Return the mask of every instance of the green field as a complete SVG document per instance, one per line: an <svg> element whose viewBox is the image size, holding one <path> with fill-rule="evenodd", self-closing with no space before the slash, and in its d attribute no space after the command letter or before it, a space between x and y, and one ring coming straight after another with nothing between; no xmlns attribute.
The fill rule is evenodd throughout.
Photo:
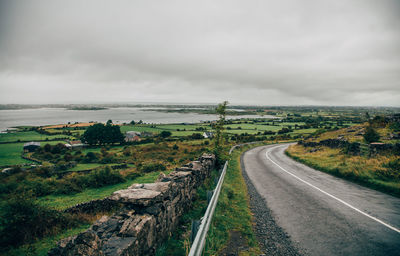
<svg viewBox="0 0 400 256"><path fill-rule="evenodd" d="M147 132L151 132L155 134L156 135L162 132L163 131L170 131L172 134L172 136L186 136L191 135L194 133L203 133L203 131L196 131L195 129L199 127L204 127L209 129L211 128L207 125L199 124L194 125L190 124L191 125L175 124L167 124L163 125L150 125L137 125L133 125L135 126L129 125L121 126L121 132L126 133L124 132L130 131Z"/></svg>
<svg viewBox="0 0 400 256"><path fill-rule="evenodd" d="M14 165L25 164L33 164L33 162L21 158L21 155L23 151L23 147L24 143L9 143L5 144L0 144L0 166ZM63 141L49 141L47 142L42 142L41 145L42 146L48 143L52 145L59 143L66 143Z"/></svg>
<svg viewBox="0 0 400 256"><path fill-rule="evenodd" d="M44 140L48 139L50 140L58 138L71 138L71 136L65 135L46 135L40 134L34 131L29 131L25 132L20 132L4 133L0 134L0 142L10 142L27 141L31 141Z"/></svg>
<svg viewBox="0 0 400 256"><path fill-rule="evenodd" d="M54 208L58 210L63 210L67 208L71 207L79 203L90 201L90 200L101 199L111 195L114 192L118 190L125 189L134 183L150 183L155 181L159 177L160 172L152 172L144 175L135 179L126 181L126 182L104 187L93 189L88 189L80 193L69 195L51 195L43 197L38 198L38 201L40 204ZM163 173L167 174L171 171L166 171Z"/></svg>
<svg viewBox="0 0 400 256"><path fill-rule="evenodd" d="M85 164L79 164L74 167L70 169L67 170L70 171L79 171L92 169L96 168L100 166L104 166L103 164L97 163L87 163Z"/></svg>
<svg viewBox="0 0 400 256"><path fill-rule="evenodd" d="M21 158L21 154L23 150L23 147L24 143L12 143L10 144L0 144L0 166L14 165L17 164L29 164L34 162L32 162Z"/></svg>

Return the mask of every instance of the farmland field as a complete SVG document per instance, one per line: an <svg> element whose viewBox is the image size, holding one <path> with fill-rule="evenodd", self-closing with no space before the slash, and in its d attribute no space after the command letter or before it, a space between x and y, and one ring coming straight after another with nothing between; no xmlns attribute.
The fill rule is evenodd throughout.
<svg viewBox="0 0 400 256"><path fill-rule="evenodd" d="M33 131L28 131L24 132L20 132L2 133L0 135L0 142L8 142L29 141L33 141L50 139L63 138L70 138L70 136L61 134L62 135L46 135Z"/></svg>
<svg viewBox="0 0 400 256"><path fill-rule="evenodd" d="M29 164L34 162L32 162L21 158L21 154L23 150L23 147L24 143L13 143L11 144L0 144L0 166L4 166L18 164Z"/></svg>
<svg viewBox="0 0 400 256"><path fill-rule="evenodd" d="M14 165L23 164L34 164L31 161L21 158L21 154L23 151L23 147L24 143L9 143L5 144L0 144L0 166ZM49 142L41 143L43 145L48 143L49 144L53 145L59 143L66 143L63 141L47 141Z"/></svg>

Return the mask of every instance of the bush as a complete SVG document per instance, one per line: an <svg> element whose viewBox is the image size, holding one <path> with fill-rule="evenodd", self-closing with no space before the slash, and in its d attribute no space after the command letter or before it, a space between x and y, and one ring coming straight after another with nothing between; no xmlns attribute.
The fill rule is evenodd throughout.
<svg viewBox="0 0 400 256"><path fill-rule="evenodd" d="M103 157L100 162L102 164L106 164L114 162L114 157L112 155L108 155L104 157Z"/></svg>
<svg viewBox="0 0 400 256"><path fill-rule="evenodd" d="M346 144L344 149L344 153L351 155L359 155L360 153L360 144L356 142L352 143L350 143Z"/></svg>
<svg viewBox="0 0 400 256"><path fill-rule="evenodd" d="M33 241L42 237L56 233L57 229L63 229L68 228L77 224L77 221L69 215L38 205L33 199L23 195L7 200L4 204L0 213L0 246L3 248L14 246Z"/></svg>
<svg viewBox="0 0 400 256"><path fill-rule="evenodd" d="M160 133L160 137L165 138L166 138L172 135L172 133L168 131L163 131Z"/></svg>
<svg viewBox="0 0 400 256"><path fill-rule="evenodd" d="M95 162L97 159L98 161L98 158L96 154L92 152L88 152L85 157L84 161L88 163Z"/></svg>
<svg viewBox="0 0 400 256"><path fill-rule="evenodd" d="M373 127L369 126L366 129L364 136L363 134L364 140L368 143L370 143L379 141L380 136L379 135L375 130Z"/></svg>
<svg viewBox="0 0 400 256"><path fill-rule="evenodd" d="M397 159L393 160L388 163L382 166L388 169L388 171L384 173L384 176L391 179L392 180L400 180L400 159Z"/></svg>
<svg viewBox="0 0 400 256"><path fill-rule="evenodd" d="M174 144L172 148L174 150L178 150L179 148L180 147L176 144Z"/></svg>
<svg viewBox="0 0 400 256"><path fill-rule="evenodd" d="M149 172L160 171L165 171L166 169L166 168L163 164L159 163L149 163L151 164L147 164L140 167L140 171L147 173Z"/></svg>
<svg viewBox="0 0 400 256"><path fill-rule="evenodd" d="M88 176L88 180L89 184L87 184L88 187L92 187L96 188L108 185L111 185L123 182L125 180L122 176L119 171L113 170L108 166L106 168L99 170L96 171Z"/></svg>
<svg viewBox="0 0 400 256"><path fill-rule="evenodd" d="M194 134L190 135L190 138L193 139L203 139L203 138L202 134L198 133L192 133Z"/></svg>
<svg viewBox="0 0 400 256"><path fill-rule="evenodd" d="M288 133L294 131L288 128L285 127L278 131L278 134L283 134Z"/></svg>
<svg viewBox="0 0 400 256"><path fill-rule="evenodd" d="M131 149L128 147L127 147L123 150L123 154L126 156L130 156L131 154Z"/></svg>

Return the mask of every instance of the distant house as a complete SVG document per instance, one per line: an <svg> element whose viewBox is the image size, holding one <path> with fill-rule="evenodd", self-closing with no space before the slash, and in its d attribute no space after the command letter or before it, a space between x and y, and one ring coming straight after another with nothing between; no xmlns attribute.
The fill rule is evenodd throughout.
<svg viewBox="0 0 400 256"><path fill-rule="evenodd" d="M142 140L140 138L141 133L136 131L128 131L127 133L126 131L125 138L125 142L134 142Z"/></svg>
<svg viewBox="0 0 400 256"><path fill-rule="evenodd" d="M209 139L213 138L214 134L211 132L206 131L203 133L203 137L206 138L211 138Z"/></svg>
<svg viewBox="0 0 400 256"><path fill-rule="evenodd" d="M142 132L139 136L142 138L148 137L152 137L153 135L153 133L149 132Z"/></svg>
<svg viewBox="0 0 400 256"><path fill-rule="evenodd" d="M25 143L23 147L23 150L26 152L33 152L38 148L40 147L40 142L27 142L29 143Z"/></svg>
<svg viewBox="0 0 400 256"><path fill-rule="evenodd" d="M65 147L70 148L82 148L87 146L88 145L83 143L79 140L75 140L77 141L68 141L68 143L63 145L65 145Z"/></svg>

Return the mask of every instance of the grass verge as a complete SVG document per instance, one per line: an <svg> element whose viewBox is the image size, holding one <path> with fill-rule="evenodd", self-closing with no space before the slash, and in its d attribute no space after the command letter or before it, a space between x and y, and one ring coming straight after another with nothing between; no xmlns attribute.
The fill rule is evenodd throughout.
<svg viewBox="0 0 400 256"><path fill-rule="evenodd" d="M197 193L197 197L192 206L187 212L180 217L180 223L178 227L174 232L170 238L163 244L160 247L157 251L156 256L165 256L169 255L182 256L188 255L190 248L190 242L191 220L199 220L204 214L207 208L207 191L212 190L215 186L215 180L218 176L219 172L215 170L213 170L210 177L198 188Z"/></svg>
<svg viewBox="0 0 400 256"><path fill-rule="evenodd" d="M259 144L255 144L236 149L231 156L218 202L206 242L206 245L204 255L218 255L227 245L230 239L229 234L233 231L240 232L242 236L246 241L247 245L247 249L239 253L239 255L260 255L261 253L257 239L253 231L253 222L249 202L247 187L243 178L240 165L240 156L244 151L257 146L266 145L261 143Z"/></svg>
<svg viewBox="0 0 400 256"><path fill-rule="evenodd" d="M384 175L389 171L382 166L394 157L383 156L379 156L371 158L367 158L360 156L349 156L341 153L339 149L335 149L323 148L315 152L311 152L302 146L298 145L291 145L285 152L286 155L297 161L315 169L353 182L376 190L390 194L397 197L400 197L400 183L398 180L390 179Z"/></svg>

